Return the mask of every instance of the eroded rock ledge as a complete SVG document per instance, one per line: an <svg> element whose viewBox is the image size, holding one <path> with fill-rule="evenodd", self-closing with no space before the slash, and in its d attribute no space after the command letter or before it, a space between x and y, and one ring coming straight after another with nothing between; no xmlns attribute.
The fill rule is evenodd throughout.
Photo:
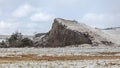
<svg viewBox="0 0 120 68"><path fill-rule="evenodd" d="M113 42L109 40L111 38L106 37L106 35L102 32L98 30L92 28L84 24L80 23L79 23L76 21L67 20L59 18L56 18L54 21L54 22L51 29L48 33L41 37L39 41L36 42L35 46L50 47L62 47L72 45L88 44L95 45L102 45L100 44L107 45L113 45Z"/></svg>

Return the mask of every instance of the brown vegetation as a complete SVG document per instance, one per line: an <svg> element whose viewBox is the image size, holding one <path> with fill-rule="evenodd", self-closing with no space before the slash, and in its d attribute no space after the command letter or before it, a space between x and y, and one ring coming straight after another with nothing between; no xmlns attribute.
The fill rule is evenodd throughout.
<svg viewBox="0 0 120 68"><path fill-rule="evenodd" d="M29 54L27 55L16 55L18 56L11 55L4 57L0 57L0 63L14 62L23 61L33 61L31 62L38 61L55 61L59 60L60 61L73 60L101 60L104 59L102 60L107 59L109 60L114 59L120 59L120 56L87 56L77 55L71 56L73 55L59 56L41 56L43 57L38 56L35 54Z"/></svg>

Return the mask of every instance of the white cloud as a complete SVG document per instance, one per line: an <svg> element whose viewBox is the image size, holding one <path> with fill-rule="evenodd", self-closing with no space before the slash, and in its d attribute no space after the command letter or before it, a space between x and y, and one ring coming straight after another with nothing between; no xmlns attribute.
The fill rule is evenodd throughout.
<svg viewBox="0 0 120 68"><path fill-rule="evenodd" d="M112 14L108 13L104 14L90 13L86 13L88 14L85 14L81 20L81 21L86 23L90 25L97 26L99 27L100 26L106 27L104 26L108 27L115 26L120 26L119 21L120 23L120 18L119 20L120 16L120 12L119 14Z"/></svg>
<svg viewBox="0 0 120 68"><path fill-rule="evenodd" d="M13 24L7 23L5 23L5 21L0 21L0 29L7 29Z"/></svg>
<svg viewBox="0 0 120 68"><path fill-rule="evenodd" d="M88 20L91 21L89 20L94 21L110 21L108 20L112 21L116 21L114 20L117 19L120 15L120 14L101 14L91 13L87 13L89 14L85 14L82 19L84 20Z"/></svg>
<svg viewBox="0 0 120 68"><path fill-rule="evenodd" d="M30 19L33 21L49 21L52 17L53 19L53 15L47 14L48 13L44 13L40 12L42 13L37 13L31 16Z"/></svg>
<svg viewBox="0 0 120 68"><path fill-rule="evenodd" d="M22 32L22 34L31 35L32 35L34 31L36 31L35 27L38 25L34 23L29 23L25 24L22 22L12 22L4 21L0 21L0 34L1 34L5 35L3 34L7 35L5 34L9 35L15 32L16 31Z"/></svg>
<svg viewBox="0 0 120 68"><path fill-rule="evenodd" d="M0 34L9 34L15 32L19 27L20 26L19 23L13 23L4 21L0 21Z"/></svg>
<svg viewBox="0 0 120 68"><path fill-rule="evenodd" d="M50 6L61 9L61 8L64 9L71 9L74 8L72 9L76 8L80 7L80 8L84 7L88 5L89 1L83 0L55 0L50 2Z"/></svg>
<svg viewBox="0 0 120 68"><path fill-rule="evenodd" d="M0 10L0 17L3 13L2 10L1 12Z"/></svg>
<svg viewBox="0 0 120 68"><path fill-rule="evenodd" d="M93 13L88 13L84 15L82 19L85 20L90 20L88 21L92 20L90 21L102 20L103 16L104 15L100 15Z"/></svg>
<svg viewBox="0 0 120 68"><path fill-rule="evenodd" d="M12 13L13 17L20 17L18 18L22 17L25 17L26 16L34 10L34 9L31 5L27 4L24 4L20 6Z"/></svg>

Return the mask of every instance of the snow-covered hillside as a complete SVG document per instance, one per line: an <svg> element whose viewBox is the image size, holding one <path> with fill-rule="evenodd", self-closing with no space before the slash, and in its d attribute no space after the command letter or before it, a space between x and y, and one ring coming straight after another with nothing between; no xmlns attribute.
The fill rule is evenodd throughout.
<svg viewBox="0 0 120 68"><path fill-rule="evenodd" d="M117 28L112 28L103 30L104 32L108 34L114 39L116 43L120 45L120 28L119 28L115 27Z"/></svg>

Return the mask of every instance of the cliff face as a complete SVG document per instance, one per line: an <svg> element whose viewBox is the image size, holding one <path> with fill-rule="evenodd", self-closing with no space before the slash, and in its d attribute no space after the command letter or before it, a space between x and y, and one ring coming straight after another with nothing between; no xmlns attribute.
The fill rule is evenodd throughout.
<svg viewBox="0 0 120 68"><path fill-rule="evenodd" d="M67 30L67 26L60 24L62 23L57 23L59 22L55 19L54 23L53 24L52 28L49 33L48 33L46 37L47 37L45 46L49 46L56 47L60 46L61 47L62 46L75 45L78 44L76 45L81 44L87 43L85 44L91 44L91 40L87 37L88 36L79 32L68 29Z"/></svg>
<svg viewBox="0 0 120 68"><path fill-rule="evenodd" d="M36 44L36 46L51 47L62 47L72 45L88 44L97 45L102 44L109 45L113 44L110 40L109 41L107 37L106 39L105 33L104 35L101 31L98 31L84 24L81 24L76 21L67 20L58 18L57 17L54 21L54 22L50 31L39 40Z"/></svg>

